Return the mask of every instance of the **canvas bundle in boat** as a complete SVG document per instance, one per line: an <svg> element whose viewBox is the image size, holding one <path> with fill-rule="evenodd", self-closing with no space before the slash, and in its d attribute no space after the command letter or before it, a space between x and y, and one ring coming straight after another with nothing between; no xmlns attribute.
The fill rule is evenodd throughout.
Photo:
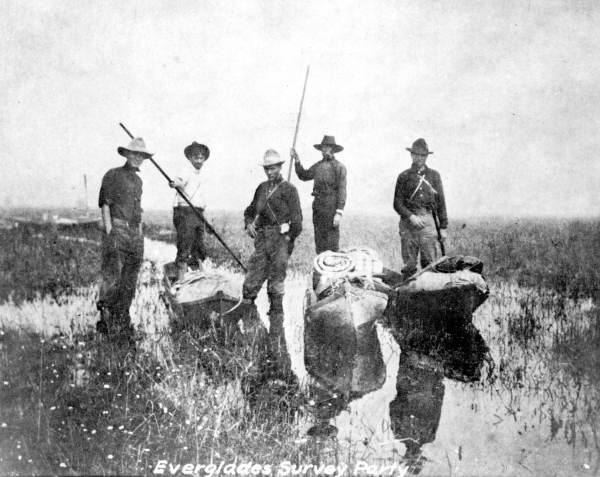
<svg viewBox="0 0 600 477"><path fill-rule="evenodd" d="M239 296L239 286L235 286L232 280L220 274L213 272L194 271L187 273L184 280L178 282L171 288L171 292L174 296L176 301L181 304L187 303L191 303L207 299L220 293L228 297L235 298Z"/></svg>
<svg viewBox="0 0 600 477"><path fill-rule="evenodd" d="M458 255L460 256L444 257L433 264L430 269L421 272L400 287L403 289L413 291L431 291L463 286L473 284L482 292L487 292L488 286L481 273L484 264L478 259L474 257Z"/></svg>
<svg viewBox="0 0 600 477"><path fill-rule="evenodd" d="M432 271L428 271L424 272L416 278L402 286L403 289L417 291L432 291L472 284L483 292L488 288L484 278L479 274L466 270L462 270L454 273L440 273Z"/></svg>

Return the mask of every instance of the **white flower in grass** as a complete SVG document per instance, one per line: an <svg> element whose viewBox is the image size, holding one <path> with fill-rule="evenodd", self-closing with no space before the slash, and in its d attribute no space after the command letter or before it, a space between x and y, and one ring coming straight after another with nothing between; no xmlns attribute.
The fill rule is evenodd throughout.
<svg viewBox="0 0 600 477"><path fill-rule="evenodd" d="M68 467L67 466L65 463L61 462L59 465L59 467L64 468Z"/></svg>
<svg viewBox="0 0 600 477"><path fill-rule="evenodd" d="M107 454L107 459L111 460L115 457L111 454L109 454L108 456Z"/></svg>

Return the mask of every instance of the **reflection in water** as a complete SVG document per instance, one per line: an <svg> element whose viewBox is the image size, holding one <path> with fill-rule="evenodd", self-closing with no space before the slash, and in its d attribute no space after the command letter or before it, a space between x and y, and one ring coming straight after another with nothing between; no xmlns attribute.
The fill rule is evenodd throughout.
<svg viewBox="0 0 600 477"><path fill-rule="evenodd" d="M335 430L327 424L328 420L334 417L347 407L350 402L380 388L384 383L386 370L382 355L375 324L371 322L354 329L347 330L350 335L344 339L340 334L336 335L329 333L314 333L319 337L319 341L314 343L314 348L320 350L318 360L313 362L311 368L313 380L310 389L310 393L318 423L308 434L331 434Z"/></svg>
<svg viewBox="0 0 600 477"><path fill-rule="evenodd" d="M345 454L368 460L397 461L403 458L414 460L413 473L426 461L422 474L449 475L600 475L600 314L600 307L588 300L570 300L551 291L523 289L513 284L495 283L488 300L475 313L473 322L459 332L448 330L426 333L411 329L403 336L392 329L377 328L387 378L380 389L359 389L340 386L334 390L324 382L312 390L317 424L310 432L330 435L337 430L337 441ZM341 369L354 369L353 356L346 355L338 362ZM370 348L377 357L379 345Z"/></svg>
<svg viewBox="0 0 600 477"><path fill-rule="evenodd" d="M465 382L477 381L480 377L483 364L488 359L489 351L483 339L475 327L469 323L460 333L443 333L423 335L418 342L413 341L401 343L401 352L396 384L397 396L389 405L391 427L395 437L403 440L406 446L405 459L415 473L419 472L423 463L421 448L424 444L434 441L440 420L445 388L443 381L444 377Z"/></svg>
<svg viewBox="0 0 600 477"><path fill-rule="evenodd" d="M404 460L414 474L420 472L424 459L421 452L422 445L434 441L439 424L444 396L444 378L465 382L473 382L480 379L482 367L486 361L490 362L488 347L477 329L470 323L461 327L460 332L436 331L428 330L421 333L411 333L408 339L396 334L401 350L396 381L396 396L389 406L389 423L394 436L406 445ZM329 358L322 361L321 376L317 376L310 389L316 423L307 433L313 436L333 436L339 431L330 421L350 406L351 402L380 388L384 382L386 367L381 355L381 348L375 328L372 324L357 333L357 345L343 353L332 353L331 342L327 348ZM330 379L322 379L325 374Z"/></svg>

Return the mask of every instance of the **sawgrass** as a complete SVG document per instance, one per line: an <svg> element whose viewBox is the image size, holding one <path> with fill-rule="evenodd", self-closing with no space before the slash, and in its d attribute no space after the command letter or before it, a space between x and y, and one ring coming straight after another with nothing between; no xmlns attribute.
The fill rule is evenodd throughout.
<svg viewBox="0 0 600 477"><path fill-rule="evenodd" d="M246 462L266 463L293 462L352 462L359 458L376 458L382 447L374 441L318 441L306 438L305 431L311 418L302 403L282 401L281 396L265 394L262 401L270 405L262 410L250 406L243 391L243 375L209 376L194 353L181 354L168 329L169 316L161 299L160 264L175 257L173 245L146 241L146 261L131 310L138 341L137 354L130 354L90 334L95 321L96 281L99 265L99 234L71 233L69 239L55 232L40 235L17 231L1 232L0 319L0 371L2 375L0 417L0 470L7 474L149 474L161 458L175 463ZM482 386L500 394L508 413L538 412L547 419L554 435L561 434L571 443L585 439L597 448L600 321L597 308L600 261L597 221L476 221L453 224L447 250L482 257L491 286L491 298L476 315L476 323L492 350L496 366ZM286 326L296 373L305 378L302 362L302 302L313 251L311 227L305 222L305 230L296 244L286 285ZM380 253L385 265L398 270L401 264L397 224L392 220L345 217L342 230L342 245L368 245ZM213 224L232 249L246 261L252 250L251 241L243 235L238 220L224 215ZM242 276L213 238L207 240L212 264L241 285ZM541 392L550 406L543 410L526 407ZM148 236L157 236L165 224L146 227ZM268 304L262 293L257 303L263 318Z"/></svg>

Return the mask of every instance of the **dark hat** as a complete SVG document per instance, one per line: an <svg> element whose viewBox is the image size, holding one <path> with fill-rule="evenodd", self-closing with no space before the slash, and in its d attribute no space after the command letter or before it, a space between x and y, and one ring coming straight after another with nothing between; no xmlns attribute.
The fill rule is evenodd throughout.
<svg viewBox="0 0 600 477"><path fill-rule="evenodd" d="M323 145L324 146L331 146L333 147L333 151L334 153L339 152L343 150L343 146L336 144L334 136L332 136L324 135L324 136L321 143L319 144L315 144L314 147L318 150L322 150Z"/></svg>
<svg viewBox="0 0 600 477"><path fill-rule="evenodd" d="M143 154L147 157L150 157L154 154L147 150L144 140L140 137L133 139L128 146L120 147L119 146L117 150L120 155L126 156L126 152L134 152Z"/></svg>
<svg viewBox="0 0 600 477"><path fill-rule="evenodd" d="M428 150L428 146L426 142L423 138L418 138L418 139L414 141L411 148L405 148L412 153L420 155L426 155L433 154L433 152Z"/></svg>
<svg viewBox="0 0 600 477"><path fill-rule="evenodd" d="M184 149L184 155L188 158L195 154L199 152L207 159L209 158L210 152L209 148L206 145L197 143L198 142L194 141Z"/></svg>

